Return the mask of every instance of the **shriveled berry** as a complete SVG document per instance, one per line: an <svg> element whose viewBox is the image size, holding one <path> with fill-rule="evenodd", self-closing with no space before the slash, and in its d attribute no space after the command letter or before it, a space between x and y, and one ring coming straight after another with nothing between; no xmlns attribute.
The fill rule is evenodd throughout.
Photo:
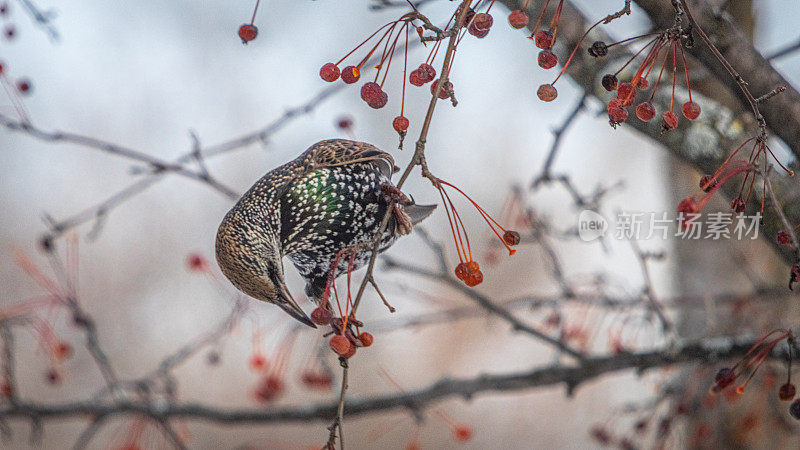
<svg viewBox="0 0 800 450"><path fill-rule="evenodd" d="M595 41L588 49L589 54L594 57L602 57L608 55L608 48L606 44L602 41Z"/></svg>
<svg viewBox="0 0 800 450"><path fill-rule="evenodd" d="M741 198L737 197L731 203L731 208L734 212L739 213L741 213L745 211L745 207L746 207L745 203Z"/></svg>
<svg viewBox="0 0 800 450"><path fill-rule="evenodd" d="M618 85L617 90L617 97L621 102L621 106L628 106L632 104L635 98L635 89L630 82L623 82Z"/></svg>
<svg viewBox="0 0 800 450"><path fill-rule="evenodd" d="M778 231L776 238L776 242L781 245L785 245L787 246L792 244L792 242L790 234L786 231L780 231L779 233Z"/></svg>
<svg viewBox="0 0 800 450"><path fill-rule="evenodd" d="M450 97L449 92L453 90L453 85L450 81L446 81L448 82L442 84L441 88L439 89L438 96L441 99L446 99ZM436 87L439 82L438 78L432 83L431 88L431 94L436 95Z"/></svg>
<svg viewBox="0 0 800 450"><path fill-rule="evenodd" d="M536 46L541 49L548 49L552 48L553 44L553 35L550 31L544 30L540 30L535 33L534 37L534 41Z"/></svg>
<svg viewBox="0 0 800 450"><path fill-rule="evenodd" d="M548 102L555 100L557 96L557 91L555 87L551 84L541 84L537 91L537 95L539 99L543 101Z"/></svg>
<svg viewBox="0 0 800 450"><path fill-rule="evenodd" d="M506 244L510 246L518 245L521 239L519 233L511 230L507 230L503 235L503 239Z"/></svg>
<svg viewBox="0 0 800 450"><path fill-rule="evenodd" d="M800 399L797 399L790 405L789 410L790 413L795 419L800 420Z"/></svg>
<svg viewBox="0 0 800 450"><path fill-rule="evenodd" d="M519 29L524 27L528 24L529 20L529 16L524 12L520 10L514 10L509 14L508 21L512 28Z"/></svg>
<svg viewBox="0 0 800 450"><path fill-rule="evenodd" d="M379 97L375 100L367 103L369 106L375 109L379 109L383 107L387 104L388 100L388 95L385 91L381 91Z"/></svg>
<svg viewBox="0 0 800 450"><path fill-rule="evenodd" d="M18 91L22 93L29 94L32 90L32 85L30 81L26 79L22 79L17 82L17 87Z"/></svg>
<svg viewBox="0 0 800 450"><path fill-rule="evenodd" d="M704 192L709 192L717 186L717 180L711 175L705 175L700 179L699 186Z"/></svg>
<svg viewBox="0 0 800 450"><path fill-rule="evenodd" d="M788 382L779 387L779 399L783 401L791 401L795 396L796 392L796 388L794 384Z"/></svg>
<svg viewBox="0 0 800 450"><path fill-rule="evenodd" d="M331 312L327 308L323 307L316 307L312 312L310 316L311 321L318 325L327 325L331 322L332 316Z"/></svg>
<svg viewBox="0 0 800 450"><path fill-rule="evenodd" d="M341 78L345 83L350 84L354 83L358 81L360 77L360 71L357 67L353 66L348 66L341 70Z"/></svg>
<svg viewBox="0 0 800 450"><path fill-rule="evenodd" d="M687 119L692 120L696 119L700 114L701 110L699 105L692 101L690 101L683 104L682 109L683 114Z"/></svg>
<svg viewBox="0 0 800 450"><path fill-rule="evenodd" d="M360 95L363 100L368 103L373 102L379 100L382 91L381 86L374 82L367 82L362 86L360 91Z"/></svg>
<svg viewBox="0 0 800 450"><path fill-rule="evenodd" d="M549 69L553 67L557 64L557 57L552 51L548 50L540 50L538 57L538 62L539 66L545 69Z"/></svg>
<svg viewBox="0 0 800 450"><path fill-rule="evenodd" d="M412 71L409 76L409 81L412 85L417 86L421 86L425 83L424 79L420 76L420 72L418 69Z"/></svg>
<svg viewBox="0 0 800 450"><path fill-rule="evenodd" d="M340 70L336 64L330 62L323 65L320 70L320 75L322 79L328 82L334 82L339 78L340 74Z"/></svg>
<svg viewBox="0 0 800 450"><path fill-rule="evenodd" d="M246 44L256 38L258 33L258 28L251 24L244 24L239 27L238 34L243 43Z"/></svg>
<svg viewBox="0 0 800 450"><path fill-rule="evenodd" d="M436 73L436 69L431 65L426 63L422 63L418 68L419 74L424 83L430 82L435 79Z"/></svg>
<svg viewBox="0 0 800 450"><path fill-rule="evenodd" d="M368 347L372 345L374 338L370 333L366 332L363 332L358 335L358 339L360 340L364 347Z"/></svg>
<svg viewBox="0 0 800 450"><path fill-rule="evenodd" d="M647 101L639 104L636 108L636 114L638 118L644 122L648 122L654 118L655 114L655 109L651 101Z"/></svg>
<svg viewBox="0 0 800 450"><path fill-rule="evenodd" d="M628 110L620 105L612 105L610 104L608 108L608 115L610 120L613 124L617 124L622 123L626 121L629 115Z"/></svg>
<svg viewBox="0 0 800 450"><path fill-rule="evenodd" d="M671 111L667 111L662 115L664 128L669 129L674 129L678 127L678 117L675 113Z"/></svg>
<svg viewBox="0 0 800 450"><path fill-rule="evenodd" d="M408 129L409 125L409 121L406 117L402 116L397 116L393 121L393 128L398 132L404 131Z"/></svg>
<svg viewBox="0 0 800 450"><path fill-rule="evenodd" d="M493 17L488 13L477 13L474 17L472 21L472 25L478 30L488 30L492 26L493 22Z"/></svg>
<svg viewBox="0 0 800 450"><path fill-rule="evenodd" d="M340 334L336 334L330 339L329 344L330 348L336 353L341 356L343 356L348 353L352 345L349 340L345 336Z"/></svg>
<svg viewBox="0 0 800 450"><path fill-rule="evenodd" d="M610 92L616 90L618 85L618 81L616 76L612 74L607 74L603 76L601 83L606 90Z"/></svg>
<svg viewBox="0 0 800 450"><path fill-rule="evenodd" d="M483 38L487 36L490 30L489 28L484 29L480 29L478 28L473 24L472 24L467 27L468 32L472 35L478 38Z"/></svg>

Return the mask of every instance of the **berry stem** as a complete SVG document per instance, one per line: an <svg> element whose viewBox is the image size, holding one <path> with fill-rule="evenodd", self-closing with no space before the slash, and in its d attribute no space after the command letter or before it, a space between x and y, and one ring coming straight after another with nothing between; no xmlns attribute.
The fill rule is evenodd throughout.
<svg viewBox="0 0 800 450"><path fill-rule="evenodd" d="M260 4L260 0L256 0L256 4L254 10L251 20L251 23L249 24L253 25L254 23L257 11Z"/></svg>

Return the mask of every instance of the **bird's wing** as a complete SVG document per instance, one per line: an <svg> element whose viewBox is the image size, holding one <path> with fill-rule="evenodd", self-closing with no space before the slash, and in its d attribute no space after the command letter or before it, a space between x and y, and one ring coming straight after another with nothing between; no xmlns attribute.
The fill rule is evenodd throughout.
<svg viewBox="0 0 800 450"><path fill-rule="evenodd" d="M314 145L305 153L311 153L312 168L315 170L321 168L338 166L363 162L369 162L373 161L377 162L381 170L387 177L391 177L395 167L394 161L391 155L370 144L349 140L335 139L331 140L322 141Z"/></svg>

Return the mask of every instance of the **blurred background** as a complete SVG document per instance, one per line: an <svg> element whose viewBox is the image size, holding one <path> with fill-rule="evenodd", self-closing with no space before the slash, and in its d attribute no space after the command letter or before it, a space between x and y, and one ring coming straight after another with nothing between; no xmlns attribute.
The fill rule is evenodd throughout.
<svg viewBox="0 0 800 450"><path fill-rule="evenodd" d="M11 86L19 79L29 79L30 92L19 96L34 126L47 132L59 130L111 142L171 162L193 150L193 132L202 149L262 130L295 108L311 104L310 111L297 111L259 140L205 161L215 179L242 193L258 178L324 138L354 138L390 151L403 168L408 162L431 95L428 87L407 87L405 113L411 123L404 150L398 150L392 119L399 114L401 71L393 70L387 79L388 106L374 111L360 100L357 86L328 85L319 78L320 65L340 58L377 28L407 11L404 7L380 7L380 2L262 0L256 19L258 38L244 46L235 31L252 16L254 2L161 1L113 2L37 0L36 7L53 15L57 40L31 18L24 2L9 1L1 26L13 26L13 36L0 39L0 59ZM559 296L563 286L554 278L548 249L556 249L565 280L578 291L636 297L646 283L630 243L611 238L588 243L560 237L575 230L579 211L569 193L556 184L528 192L553 143L553 132L575 107L584 92L566 78L559 87L559 100L546 104L536 99L536 87L552 80L555 72L540 69L525 30L514 30L506 24L507 8L499 3L492 7L496 22L487 38L461 42L451 76L459 104L438 103L427 142L427 162L436 175L458 186L501 221L514 186L523 188L522 204L553 231L547 246L524 240L514 257L505 257L478 214L464 203L458 205L484 267L484 283L475 289L499 303L522 298ZM100 342L119 378L132 380L152 373L163 358L224 322L240 297L218 271L212 252L217 226L234 201L202 183L169 173L135 196L54 240L61 257L71 244L78 256L64 265L79 275L78 301L94 319ZM675 371L636 373L633 369L591 379L568 397L562 385L438 401L413 414L403 408L345 419L349 448L404 448L415 441L423 448L589 448L601 446L596 429L630 428L628 410L652 405ZM361 398L423 388L443 378L510 373L554 364L553 349L480 310L472 299L440 282L400 271L379 269L376 277L397 312L391 315L370 289L358 316L376 342L351 360L350 396ZM58 222L90 208L141 179L143 165L75 143L51 142L5 127L0 132L0 304L7 307L47 293L13 256L23 252L47 277L64 284L39 244L51 218ZM231 409L265 409L333 402L337 398L340 371L320 332L299 329L278 308L250 300L236 325L173 370L177 399ZM625 128L610 130L602 103L590 98L563 137L552 171L567 174L584 196L601 187L610 188L597 209L609 218L621 211L673 212L678 201L695 192L698 174L669 155L655 142ZM786 268L765 241L687 243L653 238L639 245L665 257L648 261L652 287L659 297L696 296L693 306L668 310L683 335L712 335L702 297L721 292L752 292L752 277L785 285ZM38 324L15 328L16 394L42 405L78 401L94 396L105 383L65 307L49 307L35 312L75 353L58 365L59 382L51 380L53 365ZM588 304L514 309L520 318L556 336L568 327L552 323L554 316L581 333L585 351L607 353L617 332L631 349L647 349L665 342L657 319L636 306L616 312ZM328 421L231 424L186 419L173 425L190 448L308 448L326 441ZM795 40L800 17L792 0L757 1L749 10L755 47L768 53ZM117 415L105 421L87 445L91 448L170 448L161 428L134 415ZM8 419L7 448L71 448L87 425L86 417L43 421L43 435L33 443L30 420ZM281 396L265 404L253 396L263 373L251 368L253 354L264 354L269 366L286 353ZM398 241L388 256L418 267L436 268L436 256L417 234ZM441 209L423 224L433 241L442 243L449 262L457 260L446 216ZM649 29L648 16L634 6L634 12L605 31L620 39ZM438 203L438 192L415 171L403 189L421 203ZM593 21L621 7L622 1L574 1L576 6ZM403 325L406 320L456 308L470 315L422 326ZM435 24L447 21L455 3L432 0L420 8ZM785 77L795 84L800 77L800 56L794 54L772 61ZM302 378L309 370L325 373L333 374L331 389L308 389ZM669 439L668 448L691 447L688 424ZM13 92L0 97L0 114L17 118ZM763 334L762 316L753 314L741 333ZM415 44L408 54L410 68L425 59L428 50ZM466 443L455 439L451 422L469 427L473 434ZM299 298L304 283L288 264L289 287ZM194 257L208 259L202 271L186 264ZM726 200L716 198L712 208L725 210ZM644 449L655 441L641 438ZM780 309L785 322L792 314Z"/></svg>

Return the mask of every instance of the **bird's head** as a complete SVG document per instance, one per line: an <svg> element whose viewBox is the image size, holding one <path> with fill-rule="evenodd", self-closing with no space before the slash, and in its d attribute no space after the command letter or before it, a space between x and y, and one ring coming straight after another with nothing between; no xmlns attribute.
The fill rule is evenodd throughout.
<svg viewBox="0 0 800 450"><path fill-rule="evenodd" d="M285 283L281 250L279 241L268 236L259 236L254 239L256 232L237 226L232 226L229 221L224 220L218 231L216 242L216 258L222 272L238 289L255 299L275 304L297 320L312 327L316 327L299 306L290 293Z"/></svg>

